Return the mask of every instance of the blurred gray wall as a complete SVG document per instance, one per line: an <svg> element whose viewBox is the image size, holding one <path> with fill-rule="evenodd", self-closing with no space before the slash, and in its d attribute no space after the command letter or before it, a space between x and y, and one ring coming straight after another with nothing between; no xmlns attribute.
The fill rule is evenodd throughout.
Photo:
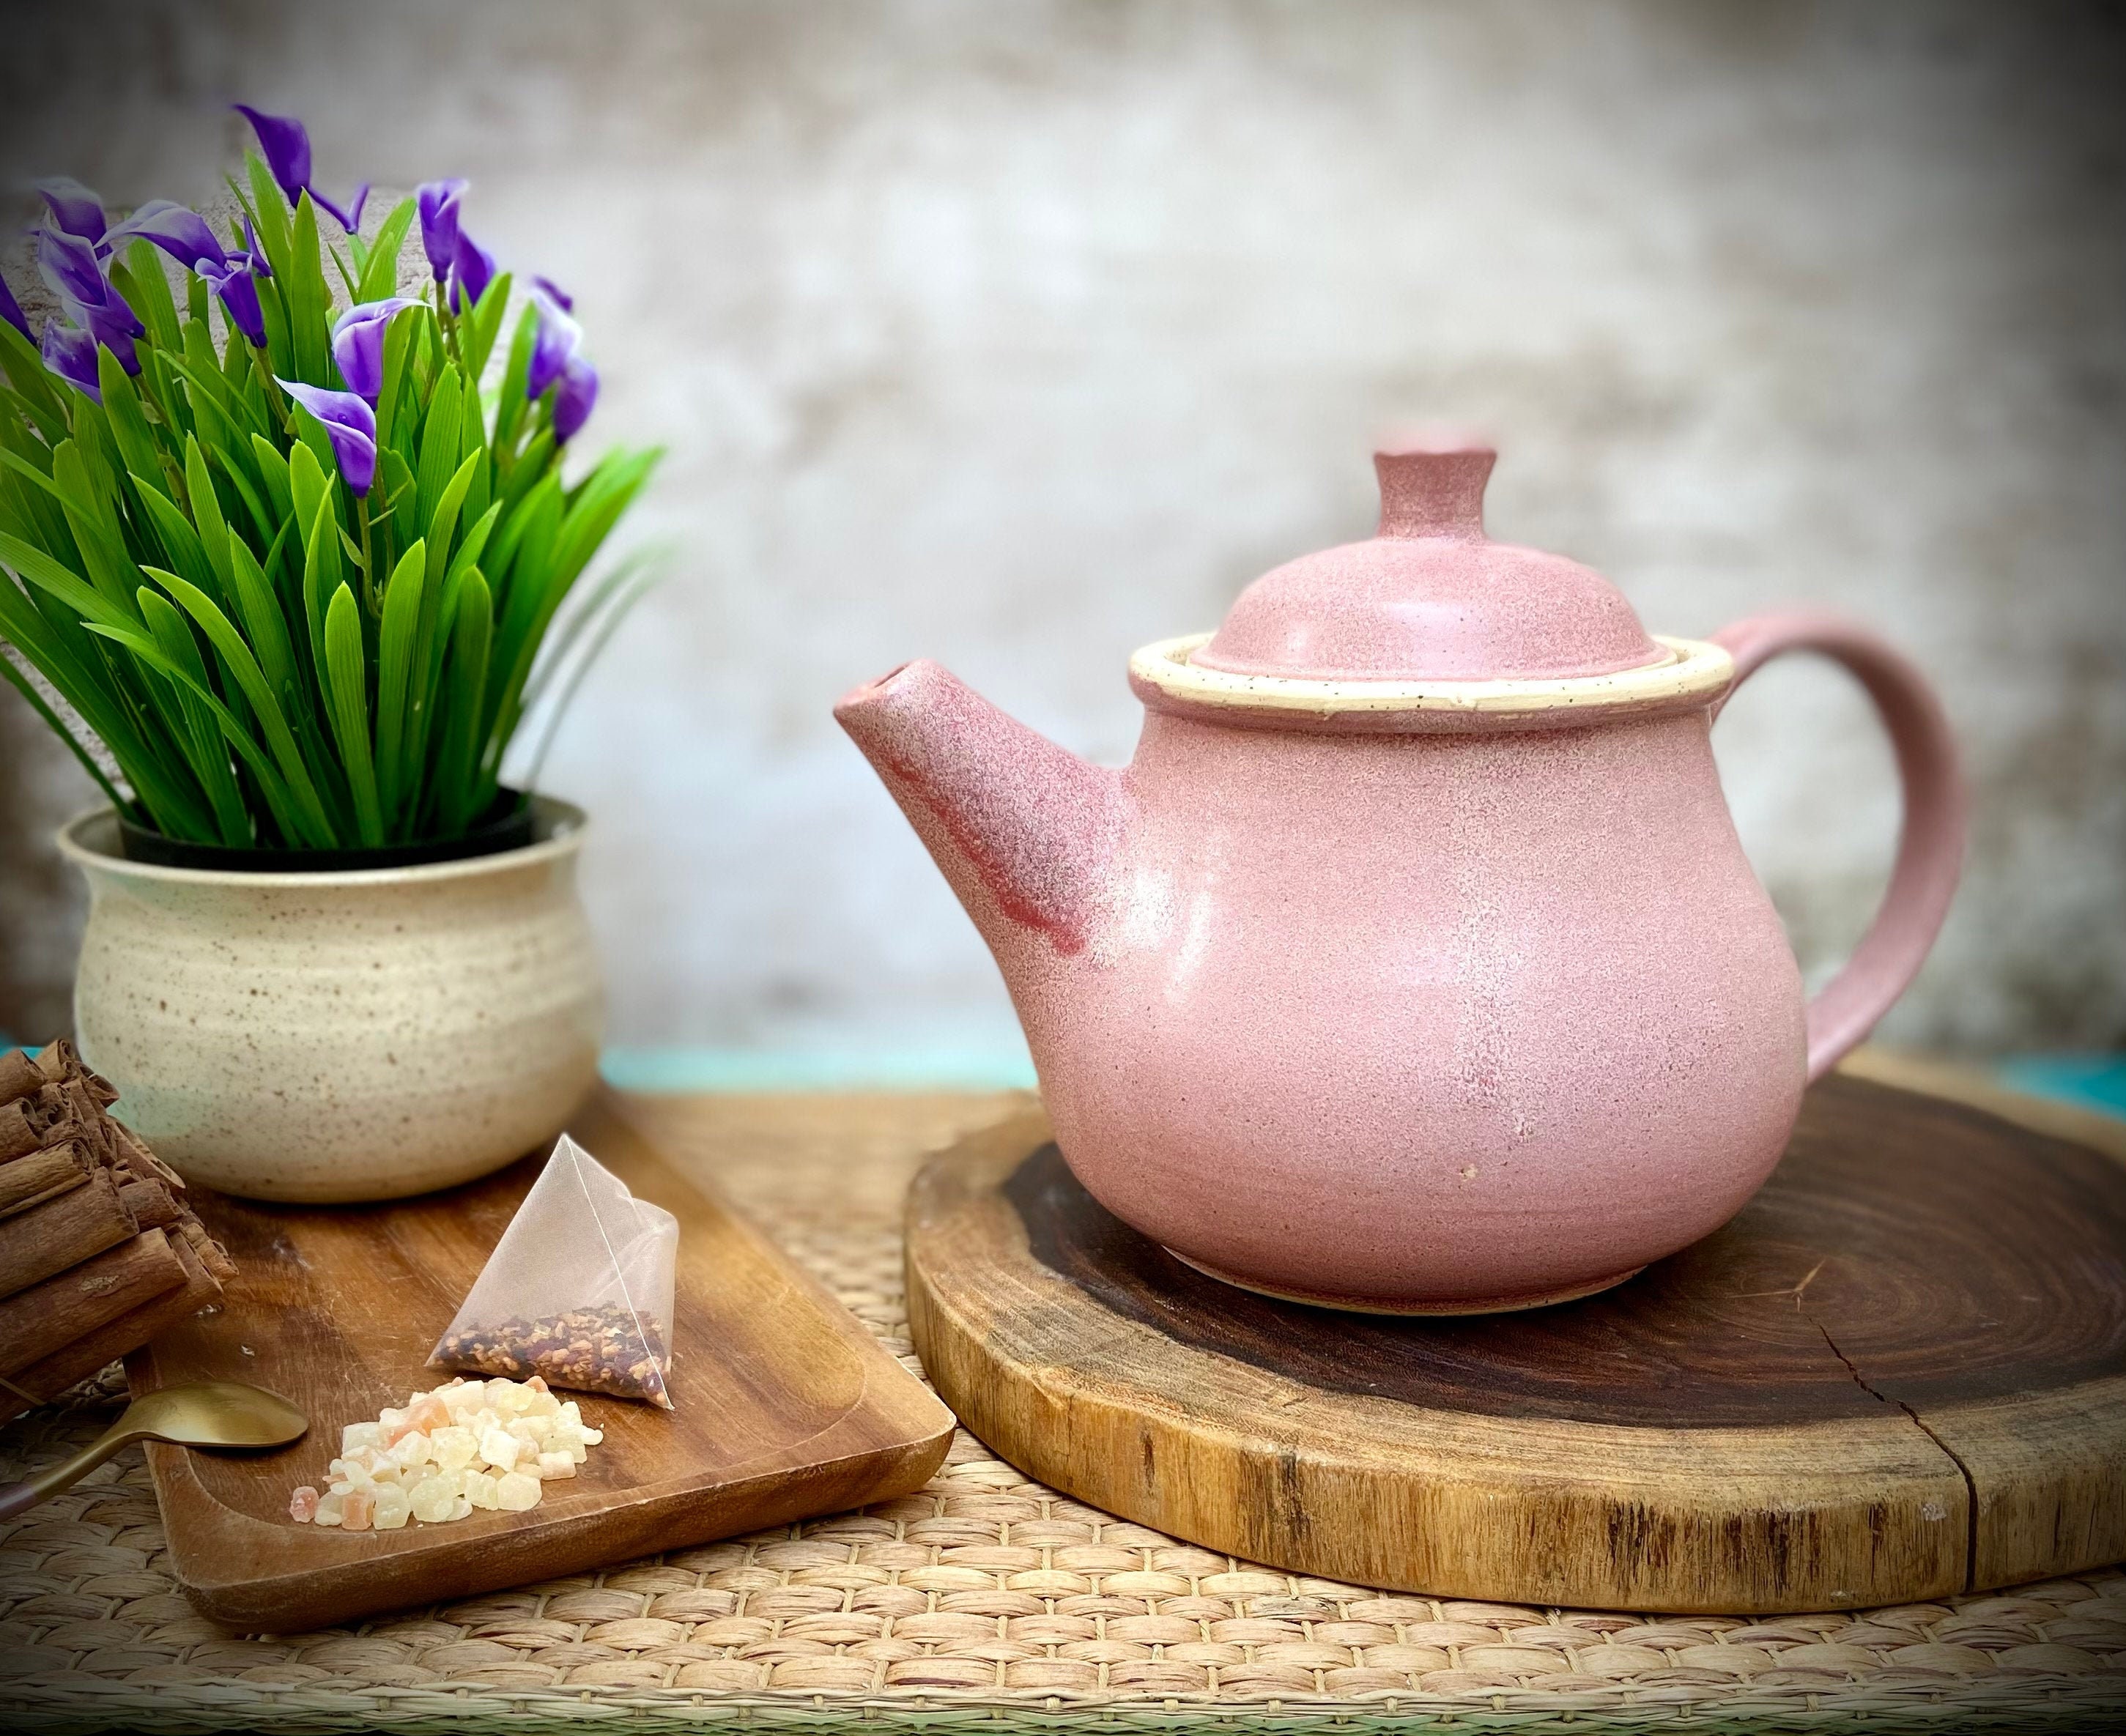
<svg viewBox="0 0 2126 1736"><path fill-rule="evenodd" d="M0 158L11 180L70 172L119 201L206 196L243 136L221 106L237 97L308 118L327 188L469 174L468 224L507 262L573 288L607 387L591 437L665 441L671 455L635 534L675 540L675 578L617 640L552 758L547 784L595 810L588 875L621 1041L855 1047L1008 1044L1009 1009L975 935L827 710L838 691L914 653L935 655L1018 715L1097 759L1125 759L1138 726L1122 664L1140 642L1213 624L1236 589L1270 564L1371 529L1370 433L1410 415L1478 422L1499 437L1494 534L1571 552L1613 576L1655 630L1694 634L1787 600L1831 601L1878 623L1932 671L1959 726L1979 804L1966 887L1935 959L1885 1035L1961 1049L2126 1046L2126 96L2116 9L2055 4L885 4L18 5L0 67ZM1897 816L1886 750L1838 675L1801 665L1760 677L1719 725L1719 754L1746 842L1817 979L1859 934L1885 875ZM41 828L87 793L5 693L7 1022L31 1034L61 1018L74 895L41 857Z"/></svg>

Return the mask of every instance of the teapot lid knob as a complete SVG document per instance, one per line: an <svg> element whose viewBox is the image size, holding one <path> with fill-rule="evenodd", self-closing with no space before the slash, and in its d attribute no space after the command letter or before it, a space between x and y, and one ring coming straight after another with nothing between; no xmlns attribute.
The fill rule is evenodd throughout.
<svg viewBox="0 0 2126 1736"><path fill-rule="evenodd" d="M1383 538L1483 538L1482 495L1497 455L1492 446L1457 434L1431 432L1393 440L1376 452L1374 460L1382 498L1377 536Z"/></svg>

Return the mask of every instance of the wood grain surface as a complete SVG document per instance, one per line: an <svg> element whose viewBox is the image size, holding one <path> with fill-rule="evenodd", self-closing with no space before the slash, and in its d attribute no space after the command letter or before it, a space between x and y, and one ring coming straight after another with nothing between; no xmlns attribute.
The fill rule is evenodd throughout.
<svg viewBox="0 0 2126 1736"><path fill-rule="evenodd" d="M1727 1228L1613 1291L1560 1308L1480 1319L1416 1320L1335 1314L1240 1292L1192 1271L1103 1211L1075 1182L1033 1110L933 1161L911 1193L907 1243L910 1323L927 1370L964 1421L1003 1457L1079 1498L1204 1545L1298 1571L1439 1595L1675 1611L1817 1610L1925 1598L2073 1571L2126 1557L2126 1153L2048 1136L1977 1108L1848 1076L1812 1089L1784 1160L1765 1190Z"/></svg>
<svg viewBox="0 0 2126 1736"><path fill-rule="evenodd" d="M363 1535L294 1525L287 1517L288 1493L300 1482L322 1485L342 1428L446 1377L424 1363L544 1159L531 1158L485 1181L439 1195L371 1207L276 1207L196 1191L200 1213L238 1262L224 1309L177 1326L127 1362L135 1390L203 1378L245 1378L286 1394L311 1418L310 1434L291 1447L258 1455L207 1455L157 1445L147 1449L177 1576L193 1604L212 1619L253 1631L294 1632L378 1611L550 1577L910 1492L930 1478L950 1445L952 1417L843 1308L749 1225L673 1169L609 1097L572 1122L570 1132L635 1192L680 1219L671 1413L622 1400L578 1394L585 1418L607 1434L575 1479L551 1486L536 1509Z"/></svg>

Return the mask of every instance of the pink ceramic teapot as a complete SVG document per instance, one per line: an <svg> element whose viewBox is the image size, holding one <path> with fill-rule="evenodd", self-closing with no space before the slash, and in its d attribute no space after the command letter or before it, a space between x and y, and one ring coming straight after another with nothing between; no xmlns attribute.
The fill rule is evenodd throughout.
<svg viewBox="0 0 2126 1736"><path fill-rule="evenodd" d="M1131 766L1097 769L1006 717L933 663L914 662L845 696L835 714L887 784L990 945L1023 1021L1063 1157L1103 1205L1205 1272L1256 1290L1334 1307L1457 1314L1528 1307L1597 1292L1719 1227L1766 1179L1793 1129L1803 1087L1863 1037L1920 967L1951 899L1963 848L1965 805L1944 711L1912 665L1859 625L1820 612L1756 616L1703 641L1650 637L1613 586L1569 559L1486 538L1481 507L1492 451L1443 443L1381 452L1378 535L1280 566L1243 592L1217 631L1148 645L1129 664L1147 718ZM1893 739L1905 795L1902 842L1884 906L1844 973L1807 1003L1779 921L1741 849L1714 768L1709 726L1732 687L1774 653L1801 649L1833 657L1864 684Z"/></svg>

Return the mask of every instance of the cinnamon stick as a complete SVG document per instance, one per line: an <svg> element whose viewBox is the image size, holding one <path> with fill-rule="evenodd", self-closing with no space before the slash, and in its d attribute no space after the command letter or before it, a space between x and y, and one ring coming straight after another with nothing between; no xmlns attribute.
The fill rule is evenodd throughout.
<svg viewBox="0 0 2126 1736"><path fill-rule="evenodd" d="M45 1046L33 1061L18 1051L9 1051L26 1064L26 1068L0 1063L0 1076L14 1078L24 1087L15 1093L19 1096L45 1086L78 1087L95 1109L106 1109L116 1101L118 1093L110 1082L86 1067L71 1040L59 1039Z"/></svg>
<svg viewBox="0 0 2126 1736"><path fill-rule="evenodd" d="M78 1082L85 1086L98 1107L106 1108L116 1101L118 1094L114 1086L85 1066L71 1040L59 1039L45 1046L34 1064L46 1081L58 1083Z"/></svg>
<svg viewBox="0 0 2126 1736"><path fill-rule="evenodd" d="M0 1421L47 1400L221 1298L220 1285L182 1242L170 1243L185 1267L187 1281L182 1289L171 1290L126 1312L24 1370L0 1377Z"/></svg>
<svg viewBox="0 0 2126 1736"><path fill-rule="evenodd" d="M65 1137L64 1130L56 1127L56 1123L70 1120L74 1112L69 1100L64 1096L64 1087L45 1085L30 1096L17 1100L12 1107L20 1112L26 1124L38 1134L40 1144L50 1144L57 1138Z"/></svg>
<svg viewBox="0 0 2126 1736"><path fill-rule="evenodd" d="M0 1163L0 1219L26 1210L89 1181L92 1167L73 1143L69 1142Z"/></svg>
<svg viewBox="0 0 2126 1736"><path fill-rule="evenodd" d="M20 1100L0 1103L0 1163L37 1149L43 1142L40 1121L33 1119L28 1105Z"/></svg>
<svg viewBox="0 0 2126 1736"><path fill-rule="evenodd" d="M105 1163L115 1162L120 1148L111 1119L84 1079L75 1078L49 1084L36 1097L37 1111L45 1120L45 1139L49 1144L59 1129L69 1130L69 1136L80 1139Z"/></svg>
<svg viewBox="0 0 2126 1736"><path fill-rule="evenodd" d="M183 1212L169 1190L156 1181L135 1181L122 1183L118 1191L120 1205L139 1230L174 1224Z"/></svg>
<svg viewBox="0 0 2126 1736"><path fill-rule="evenodd" d="M176 1228L206 1271L218 1281L225 1282L234 1276L236 1268L224 1248L210 1236L196 1215L186 1210Z"/></svg>
<svg viewBox="0 0 2126 1736"><path fill-rule="evenodd" d="M123 1123L112 1120L110 1124L118 1142L128 1158L134 1174L143 1180L158 1180L175 1193L182 1194L187 1186L179 1173L159 1159L140 1138Z"/></svg>
<svg viewBox="0 0 2126 1736"><path fill-rule="evenodd" d="M36 1091L47 1079L37 1064L20 1049L10 1049L0 1054L0 1104L11 1103Z"/></svg>
<svg viewBox="0 0 2126 1736"><path fill-rule="evenodd" d="M12 1376L135 1309L191 1281L183 1256L162 1229L152 1229L0 1303L0 1375Z"/></svg>
<svg viewBox="0 0 2126 1736"><path fill-rule="evenodd" d="M0 1297L12 1295L130 1238L136 1232L109 1171L98 1168L84 1186L0 1222Z"/></svg>
<svg viewBox="0 0 2126 1736"><path fill-rule="evenodd" d="M64 1084L46 1084L32 1097L21 1101L21 1106L39 1134L40 1145L47 1146L71 1139L78 1143L93 1162L103 1163L110 1144L98 1125L102 1118L91 1106L76 1100Z"/></svg>

